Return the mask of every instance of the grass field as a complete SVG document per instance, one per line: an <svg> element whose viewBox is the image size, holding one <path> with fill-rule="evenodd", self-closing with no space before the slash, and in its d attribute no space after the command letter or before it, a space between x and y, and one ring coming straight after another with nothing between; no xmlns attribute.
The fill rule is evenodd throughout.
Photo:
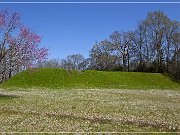
<svg viewBox="0 0 180 135"><path fill-rule="evenodd" d="M165 131L168 132L176 132L180 131L180 91L174 90L141 90L95 89L74 89L68 90L36 89L22 89L8 90L0 89L0 132L40 132L89 132L155 132Z"/></svg>
<svg viewBox="0 0 180 135"><path fill-rule="evenodd" d="M90 70L78 72L79 71L68 71L61 69L34 69L32 70L28 70L21 73L15 76L8 81L1 85L5 87L5 88L9 87L13 87L30 88L35 87L59 89L70 89L79 88L83 89L108 88L113 89L111 88L118 89L176 89L180 90L180 84L173 82L170 78L166 77L161 74L157 73L149 73L127 72L114 72L96 71Z"/></svg>
<svg viewBox="0 0 180 135"><path fill-rule="evenodd" d="M180 84L173 81L169 78L157 73L114 72L96 71L90 70L81 72L75 71L68 71L60 69L34 69L25 71L15 76L8 81L0 85L0 132L80 132L180 132Z"/></svg>

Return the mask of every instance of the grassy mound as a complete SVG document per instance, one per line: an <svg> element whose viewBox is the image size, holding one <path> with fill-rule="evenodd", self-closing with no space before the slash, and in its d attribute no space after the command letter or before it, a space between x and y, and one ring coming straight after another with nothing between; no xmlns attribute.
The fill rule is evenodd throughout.
<svg viewBox="0 0 180 135"><path fill-rule="evenodd" d="M2 84L3 87L19 87L23 88L36 87L57 88L63 89L66 88L111 88L132 89L180 89L180 84L174 82L169 79L161 74L157 73L149 73L127 72L113 72L99 71L89 70L81 72L75 71L68 71L61 69L51 69L45 68L43 69L35 69L27 70L13 77L8 81Z"/></svg>

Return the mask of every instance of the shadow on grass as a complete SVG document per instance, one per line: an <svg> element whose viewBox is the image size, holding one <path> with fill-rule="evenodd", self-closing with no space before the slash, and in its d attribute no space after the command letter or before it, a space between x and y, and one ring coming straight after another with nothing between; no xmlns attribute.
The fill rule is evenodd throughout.
<svg viewBox="0 0 180 135"><path fill-rule="evenodd" d="M10 95L0 94L0 100L5 100L17 98L19 97L16 95Z"/></svg>

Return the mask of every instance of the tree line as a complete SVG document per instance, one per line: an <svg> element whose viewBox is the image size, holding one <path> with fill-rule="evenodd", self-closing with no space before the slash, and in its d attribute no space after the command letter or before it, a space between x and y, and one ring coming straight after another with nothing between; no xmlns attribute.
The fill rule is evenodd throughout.
<svg viewBox="0 0 180 135"><path fill-rule="evenodd" d="M132 31L115 31L110 34L105 40L95 43L92 47L89 54L89 58L85 58L83 55L79 54L68 55L66 58L60 60L56 59L46 60L48 53L48 49L44 47L40 47L39 44L41 41L41 37L32 30L26 26L21 22L21 18L19 13L11 11L5 10L1 10L0 13L0 82L7 80L16 74L28 68L37 67L62 68L69 70L85 70L90 69L94 70L111 71L124 71L131 72L129 71L140 72L149 72L166 73L172 76L178 80L180 80L180 21L170 19L168 16L161 11L149 12L145 19L138 23L136 29Z"/></svg>
<svg viewBox="0 0 180 135"><path fill-rule="evenodd" d="M90 51L89 58L85 58L80 54L71 55L67 56L67 58L60 60L55 59L49 60L44 63L38 63L38 67L56 67L63 68L69 70L84 70L88 69L108 71L122 71L149 72L166 73L170 75L179 80L180 80L180 21L170 19L166 14L161 11L156 11L154 12L149 12L144 20L138 23L136 29L132 31L115 31L104 40L99 42L95 43Z"/></svg>

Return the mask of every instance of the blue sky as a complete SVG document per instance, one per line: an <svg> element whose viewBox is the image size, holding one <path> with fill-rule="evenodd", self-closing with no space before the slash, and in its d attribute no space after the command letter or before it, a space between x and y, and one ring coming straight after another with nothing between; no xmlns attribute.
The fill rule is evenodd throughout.
<svg viewBox="0 0 180 135"><path fill-rule="evenodd" d="M180 1L178 0L13 0L14 3L14 1L17 2L29 2L27 1L32 2L38 2L36 1L41 2L70 2L68 1L73 2L95 2L93 1L98 2L96 1L101 2L112 2L127 1L133 2L136 1L142 1L146 2L149 1L154 2L152 1L157 2L157 1L160 2L167 2L172 1L170 2L175 1ZM12 2L12 0L0 0L3 2Z"/></svg>
<svg viewBox="0 0 180 135"><path fill-rule="evenodd" d="M171 19L175 19L180 21L180 4L0 4L0 9L10 9L14 11L17 11L21 14L23 23L30 27L43 37L41 45L50 48L50 54L49 58L63 58L70 54L75 54L80 53L87 57L88 57L89 51L95 42L96 41L100 41L108 37L113 31L118 30L132 30L136 28L137 22L143 20L146 16L147 12L159 10L164 11ZM98 0L101 1L106 1L104 0ZM48 1L44 0L42 1Z"/></svg>

